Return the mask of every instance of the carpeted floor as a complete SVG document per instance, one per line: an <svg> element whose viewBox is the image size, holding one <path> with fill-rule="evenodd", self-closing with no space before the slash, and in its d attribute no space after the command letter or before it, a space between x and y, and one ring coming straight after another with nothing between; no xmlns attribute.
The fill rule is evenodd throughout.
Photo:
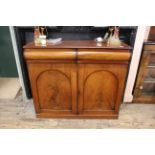
<svg viewBox="0 0 155 155"><path fill-rule="evenodd" d="M105 128L155 128L155 104L122 104L121 106L119 119L117 120L94 119L43 119L39 119L35 117L35 114L32 100L30 101L23 101L22 97L21 92L20 92L17 98L13 100L0 99L0 128L64 128L75 128L73 129L85 128L89 129L90 128L98 129Z"/></svg>

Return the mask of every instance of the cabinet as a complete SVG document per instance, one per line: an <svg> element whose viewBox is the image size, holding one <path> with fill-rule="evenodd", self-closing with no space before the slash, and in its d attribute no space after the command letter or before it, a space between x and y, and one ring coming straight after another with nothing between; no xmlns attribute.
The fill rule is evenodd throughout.
<svg viewBox="0 0 155 155"><path fill-rule="evenodd" d="M112 47L107 47L104 45L98 47L94 41L65 41L58 45L49 45L45 48L39 47L35 47L32 43L25 46L24 54L27 64L35 108L38 117L65 118L118 118L119 107L122 100L128 65L130 58L130 54L129 49L131 48L124 44L120 48Z"/></svg>
<svg viewBox="0 0 155 155"><path fill-rule="evenodd" d="M133 102L138 103L155 103L155 43L151 42L145 42L144 45L142 53L142 57L141 60L138 74L137 79L135 86L134 93L134 97Z"/></svg>

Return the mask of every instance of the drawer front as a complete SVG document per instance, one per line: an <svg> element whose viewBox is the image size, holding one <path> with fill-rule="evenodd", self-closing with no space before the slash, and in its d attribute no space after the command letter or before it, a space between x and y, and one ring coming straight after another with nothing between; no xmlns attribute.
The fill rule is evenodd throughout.
<svg viewBox="0 0 155 155"><path fill-rule="evenodd" d="M77 59L80 60L106 60L121 61L126 61L130 60L131 55L129 51L127 50L110 50L106 49L108 50L96 49L79 49L77 55Z"/></svg>
<svg viewBox="0 0 155 155"><path fill-rule="evenodd" d="M24 51L24 55L25 59L30 60L51 60L49 59L58 60L75 60L76 58L76 51L73 49L48 49L50 50L46 49L30 49L32 50L27 49Z"/></svg>

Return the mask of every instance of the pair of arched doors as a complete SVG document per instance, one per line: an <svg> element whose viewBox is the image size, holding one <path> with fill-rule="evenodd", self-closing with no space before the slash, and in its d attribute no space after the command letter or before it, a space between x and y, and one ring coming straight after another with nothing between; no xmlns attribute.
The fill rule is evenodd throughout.
<svg viewBox="0 0 155 155"><path fill-rule="evenodd" d="M119 108L123 94L127 66L123 64L68 64L70 63L62 64L36 63L29 63L28 67L34 101L37 114L41 117L83 117L81 118L87 117L94 118L105 117L109 118L113 117L117 117Z"/></svg>

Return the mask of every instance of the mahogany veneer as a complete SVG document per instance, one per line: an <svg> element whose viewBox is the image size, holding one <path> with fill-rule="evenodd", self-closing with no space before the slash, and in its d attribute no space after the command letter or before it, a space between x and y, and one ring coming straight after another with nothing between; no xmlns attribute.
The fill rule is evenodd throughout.
<svg viewBox="0 0 155 155"><path fill-rule="evenodd" d="M130 59L130 47L123 43L120 47L110 47L105 44L98 45L93 41L64 41L60 44L56 45L51 45L49 44L45 47L37 47L32 43L27 44L24 48L24 56L26 60L29 74L36 113L38 117L61 118L118 118L119 107L122 100L126 76L128 67L128 63Z"/></svg>

